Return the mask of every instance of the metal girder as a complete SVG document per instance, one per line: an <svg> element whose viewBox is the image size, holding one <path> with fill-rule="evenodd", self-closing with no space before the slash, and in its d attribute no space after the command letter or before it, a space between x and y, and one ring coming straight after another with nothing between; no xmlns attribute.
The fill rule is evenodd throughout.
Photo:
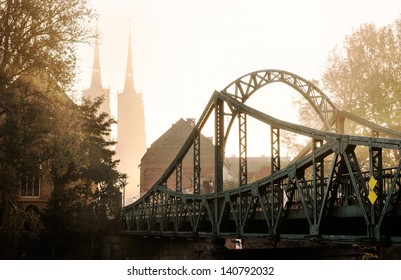
<svg viewBox="0 0 401 280"><path fill-rule="evenodd" d="M324 157L317 157L316 152L317 149L323 147L323 141L313 139L312 144L313 145L312 150L312 159L313 157L312 170L313 175L312 182L312 192L311 196L312 204L312 212L313 214L311 228L311 234L318 235L319 233L319 229L320 225L318 217L318 213L319 213L322 206L322 201L324 190Z"/></svg>
<svg viewBox="0 0 401 280"><path fill-rule="evenodd" d="M280 170L280 129L275 127L271 127L271 174L272 174Z"/></svg>
<svg viewBox="0 0 401 280"><path fill-rule="evenodd" d="M370 211L368 198L368 191L365 180L362 173L357 157L355 153L355 146L349 145L343 154L347 167L352 184L353 189L360 208L367 226L369 226L370 222L368 218L368 212Z"/></svg>
<svg viewBox="0 0 401 280"><path fill-rule="evenodd" d="M279 224L281 220L285 215L283 211L283 192L282 179L276 180L271 179L262 184L258 188L257 195L254 195L257 206L263 214L264 219L267 225L268 230L267 232L270 237L276 238L278 232ZM256 193L256 190L253 192Z"/></svg>
<svg viewBox="0 0 401 280"><path fill-rule="evenodd" d="M370 159L369 174L370 178L374 178L376 181L376 186L371 190L369 186L369 192L373 191L378 197L375 203L371 204L371 225L375 225L380 214L383 208L384 195L383 184L383 162L382 149L375 147L369 147L369 155Z"/></svg>
<svg viewBox="0 0 401 280"><path fill-rule="evenodd" d="M193 193L196 194L200 194L201 183L200 180L201 172L200 153L200 133L201 132L197 131L194 136L194 159L193 157L194 162L193 167L194 165L194 172L193 189Z"/></svg>
<svg viewBox="0 0 401 280"><path fill-rule="evenodd" d="M320 210L319 219L319 224L321 223L323 218L329 219L332 217L334 208L336 204L338 196L338 190L341 184L341 174L344 174L346 171L346 165L343 156L339 153L335 153L333 157L332 166L330 172L323 195L322 206Z"/></svg>
<svg viewBox="0 0 401 280"><path fill-rule="evenodd" d="M322 91L309 81L295 74L285 71L272 69L268 69L250 73L241 77L233 82L223 89L223 92L229 93L242 102L245 102L252 94L265 85L276 82L280 82L288 85L296 90L303 95L306 100L310 103L315 110L322 121L326 129L328 129L332 126L332 122L334 118L335 108L334 104L330 100Z"/></svg>
<svg viewBox="0 0 401 280"><path fill-rule="evenodd" d="M182 193L182 161L178 161L176 167L176 192L178 193Z"/></svg>
<svg viewBox="0 0 401 280"><path fill-rule="evenodd" d="M391 179L391 180L387 189L387 193L385 201L380 216L378 223L378 228L380 228L383 223L385 217L388 216L395 217L397 211L400 207L401 201L401 160L399 160L398 166L396 170L393 174L389 174Z"/></svg>
<svg viewBox="0 0 401 280"><path fill-rule="evenodd" d="M244 235L244 231L246 223L253 219L254 212L258 204L257 199L258 201L258 196L253 195L251 191L247 190L249 191L243 192L239 192L237 196L230 198L229 202L230 208L230 212L233 216L234 221L236 225L236 233L240 235L240 236Z"/></svg>
<svg viewBox="0 0 401 280"><path fill-rule="evenodd" d="M239 112L238 114L239 132L239 182L240 186L248 184L247 183L247 133L246 118L246 114L244 113Z"/></svg>
<svg viewBox="0 0 401 280"><path fill-rule="evenodd" d="M222 99L217 99L215 103L215 192L218 193L223 190L223 176L224 154L224 103Z"/></svg>

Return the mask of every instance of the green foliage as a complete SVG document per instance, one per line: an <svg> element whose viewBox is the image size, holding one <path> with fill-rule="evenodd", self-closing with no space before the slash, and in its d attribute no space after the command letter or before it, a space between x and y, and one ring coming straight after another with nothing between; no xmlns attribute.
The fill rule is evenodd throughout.
<svg viewBox="0 0 401 280"><path fill-rule="evenodd" d="M380 125L394 129L401 129L399 118L401 114L401 77L398 73L401 73L401 17L389 25L379 28L372 23L363 24L346 37L342 45L336 46L331 52L328 57L325 70L322 76L320 86L338 108L352 113ZM298 107L301 124L320 129L322 126L311 106L304 100L297 99L293 102ZM346 122L345 132L350 134L371 135L371 131L352 122ZM313 81L314 84L319 85L319 81Z"/></svg>
<svg viewBox="0 0 401 280"><path fill-rule="evenodd" d="M45 70L49 76L64 88L70 85L74 76L76 64L76 57L75 44L86 40L88 36L87 22L93 16L93 12L88 7L86 1L80 0L31 0L27 1L21 0L2 0L0 6L0 84L10 85L22 74Z"/></svg>
<svg viewBox="0 0 401 280"><path fill-rule="evenodd" d="M85 255L74 254L69 257L90 258L94 253L94 241L100 236L110 217L117 215L121 202L120 186L122 175L116 169L118 162L113 159L114 153L112 148L115 143L110 140L110 127L114 122L109 116L98 112L102 100L86 101L80 106L75 105L67 96L75 76L76 59L75 48L77 43L84 42L91 37L87 25L94 15L83 0L57 0L53 1L37 0L26 1L18 0L0 0L0 197L0 239L13 248L13 253L9 257L17 257L25 242L39 239L46 240L53 257L61 257L71 248L86 247ZM29 213L18 207L20 178L23 171L40 166L42 174L49 175L55 189L41 221L37 214Z"/></svg>
<svg viewBox="0 0 401 280"><path fill-rule="evenodd" d="M110 140L110 125L115 122L105 114L98 114L98 110L102 100L97 100L93 103L85 99L83 104L76 113L74 120L75 130L72 134L64 135L63 140L72 137L67 141L62 141L55 149L58 155L51 163L51 171L55 189L45 213L46 236L53 242L52 247L54 253L53 257L59 257L69 248L81 241L86 241L86 245L93 244L93 241L107 225L108 218L117 216L121 202L120 185L120 180L123 175L116 170L118 161L113 160L114 151L109 148L116 143ZM88 246L86 255L79 258L92 257L93 246Z"/></svg>
<svg viewBox="0 0 401 280"><path fill-rule="evenodd" d="M397 19L394 23L380 28L371 23L362 25L350 35L346 37L342 47L337 46L330 54L327 63L327 67L323 75L322 80L325 89L332 94L335 102L342 109L353 113L381 125L401 129L399 118L401 111L400 101L401 93L401 55L401 19ZM368 133L355 126L348 126L349 130L364 134Z"/></svg>
<svg viewBox="0 0 401 280"><path fill-rule="evenodd" d="M321 86L333 101L339 109L350 112L380 125L395 129L401 129L399 118L401 114L401 68L401 17L389 25L379 28L372 23L363 24L346 37L343 44L336 46L328 56L326 67L321 79ZM308 104L303 100L296 100L299 110L300 119L303 124L317 128L321 128L322 124L314 122L318 117L310 117L316 115ZM371 131L351 122L346 122L346 133L364 135L371 135Z"/></svg>
<svg viewBox="0 0 401 280"><path fill-rule="evenodd" d="M321 80L324 91L331 98L338 108L352 113L377 124L401 131L401 124L400 120L401 110L401 18L397 18L392 24L378 28L372 23L363 24L346 37L342 45L336 46L329 55L324 73ZM303 100L297 101L300 119L303 124L311 127L320 128L315 121L317 117L310 106ZM345 133L361 135L372 136L372 131L353 122L345 121ZM359 164L363 166L369 166L369 154L367 149L357 149ZM390 165L400 156L396 153L386 153L386 160Z"/></svg>

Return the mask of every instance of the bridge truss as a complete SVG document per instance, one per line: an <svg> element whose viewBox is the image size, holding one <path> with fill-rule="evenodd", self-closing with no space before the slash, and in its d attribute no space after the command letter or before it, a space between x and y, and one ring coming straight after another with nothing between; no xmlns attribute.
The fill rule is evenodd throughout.
<svg viewBox="0 0 401 280"><path fill-rule="evenodd" d="M273 240L286 239L310 239L340 241L358 241L379 242L384 240L401 243L400 201L401 197L400 159L401 133L375 124L347 112L339 110L322 91L310 82L294 74L279 70L263 70L248 74L236 80L220 91L215 91L189 137L171 164L152 188L136 202L125 207L122 212L121 233L150 236L217 237L265 237ZM280 120L246 105L246 101L260 88L275 82L283 83L295 89L310 103L323 124L323 130L318 130ZM247 161L247 121L250 117L270 126L271 144L271 175L255 182L248 182ZM214 184L215 191L210 194L201 194L200 132L209 118L214 118L215 171ZM238 188L223 191L224 151L230 131L234 123L238 123L239 161ZM308 137L310 142L294 161L284 168L281 167L280 139L283 130ZM193 194L183 194L182 163L186 153L193 153ZM343 134L345 120L351 121L371 130L372 137ZM175 182L175 190L167 188L167 180Z"/></svg>

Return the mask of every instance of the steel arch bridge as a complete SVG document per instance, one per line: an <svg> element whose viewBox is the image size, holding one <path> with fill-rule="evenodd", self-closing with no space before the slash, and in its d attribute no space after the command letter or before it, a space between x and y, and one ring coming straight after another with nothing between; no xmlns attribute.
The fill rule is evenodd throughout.
<svg viewBox="0 0 401 280"><path fill-rule="evenodd" d="M337 108L323 92L312 83L292 73L279 70L263 70L250 73L239 78L220 91L215 91L190 135L175 158L152 188L136 202L123 208L121 219L121 233L148 236L203 237L263 237L275 240L283 239L375 242L388 241L401 243L401 215L400 206L401 190L400 161L401 132L385 128ZM318 130L274 118L245 104L252 95L262 87L276 82L286 84L300 93L310 104L323 124L323 130ZM256 119L270 127L271 145L271 175L255 182L249 182L247 174L247 122L249 118ZM215 168L213 194L201 194L200 132L209 118L214 121ZM223 191L224 151L230 131L234 124L238 124L239 160L238 188ZM280 162L280 138L283 130L308 137L310 142L294 161L282 169ZM187 153L193 153L193 193L184 195L182 163ZM344 124L347 119L372 131L371 137L344 134ZM167 180L175 182L175 190L167 188ZM359 150L365 151L361 157ZM228 119L228 126L223 118Z"/></svg>

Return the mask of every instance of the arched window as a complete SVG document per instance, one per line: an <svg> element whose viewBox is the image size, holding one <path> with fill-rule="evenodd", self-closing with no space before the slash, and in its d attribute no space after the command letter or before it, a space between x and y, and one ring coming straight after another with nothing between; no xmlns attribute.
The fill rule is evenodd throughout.
<svg viewBox="0 0 401 280"><path fill-rule="evenodd" d="M30 212L38 214L40 213L39 209L36 205L30 204L29 205L25 207L25 211L28 212Z"/></svg>

